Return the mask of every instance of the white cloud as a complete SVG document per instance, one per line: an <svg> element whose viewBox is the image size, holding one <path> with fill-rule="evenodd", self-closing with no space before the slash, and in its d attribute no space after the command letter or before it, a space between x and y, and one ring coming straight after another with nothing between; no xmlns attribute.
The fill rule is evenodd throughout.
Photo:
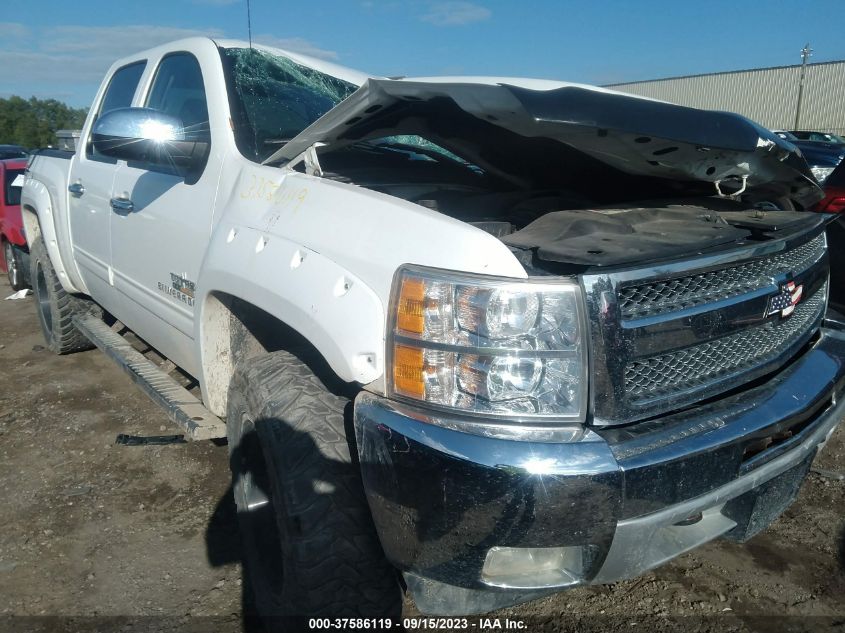
<svg viewBox="0 0 845 633"><path fill-rule="evenodd" d="M0 39L17 39L27 37L30 33L29 28L22 24L16 23L0 22Z"/></svg>
<svg viewBox="0 0 845 633"><path fill-rule="evenodd" d="M119 58L174 40L195 36L225 37L226 33L218 29L188 29L175 27L146 25L98 26L71 25L30 29L19 23L0 23L0 85L7 91L12 89L25 98L36 92L42 93L45 86L55 86L55 95L71 93L69 100L75 106L88 104L108 68ZM255 41L296 52L326 59L337 59L338 53L320 47L303 38L280 38L267 35L255 37Z"/></svg>
<svg viewBox="0 0 845 633"><path fill-rule="evenodd" d="M49 82L70 83L74 82L87 83L98 81L110 64L103 65L89 60L80 60L75 62L66 57L37 51L1 50L0 55L4 62L0 66L0 83L21 83L28 81L40 83Z"/></svg>
<svg viewBox="0 0 845 633"><path fill-rule="evenodd" d="M62 26L45 29L41 49L47 52L78 55L106 55L114 59L167 42L188 37L199 36L221 37L224 33L216 29L201 30L149 25L128 25L119 27L107 26Z"/></svg>
<svg viewBox="0 0 845 633"><path fill-rule="evenodd" d="M73 84L98 84L111 64L119 58L173 40L198 35L221 36L222 32L214 30L205 31L145 25L115 27L63 26L40 29L36 36L18 44L5 42L6 46L0 50L0 58L4 59L0 67L0 82L20 84L26 82L40 83L53 82L67 86ZM91 98L94 91L89 88Z"/></svg>
<svg viewBox="0 0 845 633"><path fill-rule="evenodd" d="M448 1L430 3L428 12L421 16L420 20L439 26L460 26L476 22L488 20L492 14L490 10L480 5L464 1Z"/></svg>

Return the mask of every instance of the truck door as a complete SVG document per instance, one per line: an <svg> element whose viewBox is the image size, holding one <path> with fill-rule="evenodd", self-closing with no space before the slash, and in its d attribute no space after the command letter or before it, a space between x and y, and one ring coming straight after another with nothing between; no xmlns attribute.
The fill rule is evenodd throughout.
<svg viewBox="0 0 845 633"><path fill-rule="evenodd" d="M213 206L218 174L207 164L187 175L180 168L121 162L114 181L111 226L112 262L114 285L121 299L121 320L151 344L165 353L176 363L195 375L193 348L194 286L210 236ZM184 126L211 137L206 94L200 65L192 54L185 52L164 55L155 71L144 106L178 117ZM206 156L214 153L213 143Z"/></svg>
<svg viewBox="0 0 845 633"><path fill-rule="evenodd" d="M90 117L85 132L86 136L79 139L80 147L71 164L68 182L69 220L73 253L81 276L91 296L111 311L116 311L115 294L111 284L110 203L113 182L117 166L117 160L96 153L89 141L93 124L97 117L111 110L130 106L146 65L146 61L139 61L120 68L112 76L99 104L95 104L94 116Z"/></svg>

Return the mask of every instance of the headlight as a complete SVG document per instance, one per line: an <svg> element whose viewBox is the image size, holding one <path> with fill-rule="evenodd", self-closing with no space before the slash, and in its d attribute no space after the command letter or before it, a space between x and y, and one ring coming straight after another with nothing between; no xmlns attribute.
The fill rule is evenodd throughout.
<svg viewBox="0 0 845 633"><path fill-rule="evenodd" d="M819 183L819 184L823 184L824 182L830 175L834 171L835 167L826 167L812 166L811 171L814 176Z"/></svg>
<svg viewBox="0 0 845 633"><path fill-rule="evenodd" d="M388 348L389 358L388 387L391 396L422 401L436 408L446 408L493 417L546 418L584 421L586 405L586 356L584 342L584 313L580 286L571 280L536 280L518 281L413 267L400 269L396 277L393 291Z"/></svg>

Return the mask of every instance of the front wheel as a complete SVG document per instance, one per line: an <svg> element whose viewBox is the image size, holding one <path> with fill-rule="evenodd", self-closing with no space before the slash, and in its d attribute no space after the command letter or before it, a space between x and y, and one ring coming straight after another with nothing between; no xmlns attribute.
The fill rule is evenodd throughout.
<svg viewBox="0 0 845 633"><path fill-rule="evenodd" d="M227 422L234 493L243 545L244 565L258 611L263 616L351 616L400 618L402 601L397 574L385 558L372 521L357 465L352 458L355 453L345 428L352 406L348 399L330 392L302 359L282 350L243 362L235 370L228 396Z"/></svg>

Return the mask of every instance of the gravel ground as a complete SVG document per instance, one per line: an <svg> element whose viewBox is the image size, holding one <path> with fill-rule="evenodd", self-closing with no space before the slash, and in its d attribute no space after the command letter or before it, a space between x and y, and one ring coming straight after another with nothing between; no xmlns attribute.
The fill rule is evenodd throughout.
<svg viewBox="0 0 845 633"><path fill-rule="evenodd" d="M131 447L114 445L117 433L148 435L176 432L162 413L98 350L59 358L44 349L31 298L0 302L0 630L136 630L238 630L253 628L242 620L242 583L233 506L230 497L226 447L207 442L162 446ZM578 589L490 615L505 629L505 619L522 622L525 630L638 630L767 631L845 630L845 482L810 474L797 501L772 527L745 544L715 541L640 578L614 585ZM815 462L816 467L845 473L845 425ZM472 618L469 625L479 631L484 623ZM3 281L0 296L11 294ZM417 613L409 600L406 615Z"/></svg>

